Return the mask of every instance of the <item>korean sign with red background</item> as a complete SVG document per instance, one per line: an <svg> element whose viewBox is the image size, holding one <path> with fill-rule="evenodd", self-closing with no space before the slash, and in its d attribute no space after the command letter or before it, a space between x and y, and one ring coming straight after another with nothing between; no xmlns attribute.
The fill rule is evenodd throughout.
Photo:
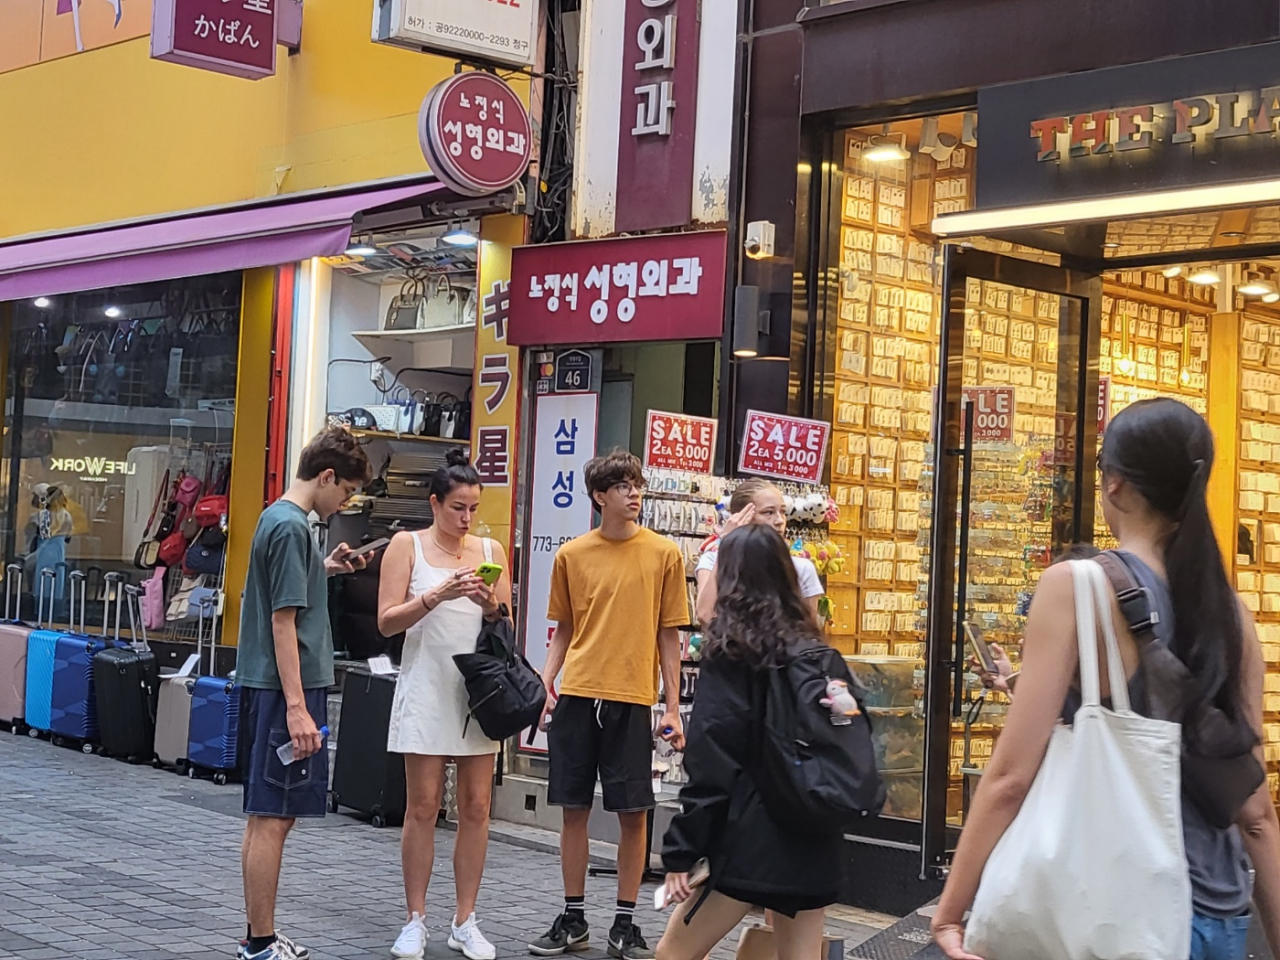
<svg viewBox="0 0 1280 960"><path fill-rule="evenodd" d="M756 411L747 411L739 459L739 471L792 481L815 484L821 481L830 427L827 423Z"/></svg>
<svg viewBox="0 0 1280 960"><path fill-rule="evenodd" d="M615 230L623 232L683 226L691 221L700 31L700 0L611 0L626 4L622 69Z"/></svg>
<svg viewBox="0 0 1280 960"><path fill-rule="evenodd" d="M718 339L723 331L726 236L721 230L666 235L524 246L513 252L509 342L521 346L674 340Z"/></svg>
<svg viewBox="0 0 1280 960"><path fill-rule="evenodd" d="M644 467L676 470L697 473L713 473L717 426L716 420L660 411L648 410L644 458Z"/></svg>
<svg viewBox="0 0 1280 960"><path fill-rule="evenodd" d="M420 146L434 174L455 192L470 196L482 196L502 190L524 177L528 167L532 146L531 122L523 104L508 84L488 73L475 71L457 74L436 85L425 98L419 113L418 128Z"/></svg>
<svg viewBox="0 0 1280 960"><path fill-rule="evenodd" d="M261 79L275 74L278 0L154 0L152 25L151 58L197 67L249 79Z"/></svg>

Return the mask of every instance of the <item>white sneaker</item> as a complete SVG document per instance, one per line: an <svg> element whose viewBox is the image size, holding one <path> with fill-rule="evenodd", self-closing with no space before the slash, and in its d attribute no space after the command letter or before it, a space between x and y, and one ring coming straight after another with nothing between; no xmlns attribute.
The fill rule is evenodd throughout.
<svg viewBox="0 0 1280 960"><path fill-rule="evenodd" d="M428 935L423 916L415 912L409 921L403 928L391 950L392 956L404 960L422 960Z"/></svg>
<svg viewBox="0 0 1280 960"><path fill-rule="evenodd" d="M469 960L496 960L496 949L492 943L487 940L479 929L473 912L461 926L453 924L448 942L450 948L463 954Z"/></svg>

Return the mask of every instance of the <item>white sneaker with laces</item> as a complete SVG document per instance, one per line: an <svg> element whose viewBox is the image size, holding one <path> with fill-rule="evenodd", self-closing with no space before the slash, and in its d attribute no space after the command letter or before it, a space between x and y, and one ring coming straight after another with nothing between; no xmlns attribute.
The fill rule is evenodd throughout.
<svg viewBox="0 0 1280 960"><path fill-rule="evenodd" d="M409 921L403 928L391 950L392 956L401 960L422 960L428 935L423 916L415 912Z"/></svg>
<svg viewBox="0 0 1280 960"><path fill-rule="evenodd" d="M448 942L450 948L463 954L469 960L496 960L496 949L492 943L487 940L479 929L473 912L462 925L453 924Z"/></svg>

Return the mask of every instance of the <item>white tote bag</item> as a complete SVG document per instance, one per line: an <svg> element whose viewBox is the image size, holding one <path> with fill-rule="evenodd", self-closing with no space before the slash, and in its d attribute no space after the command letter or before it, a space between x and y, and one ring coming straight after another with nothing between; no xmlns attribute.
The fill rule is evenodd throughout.
<svg viewBox="0 0 1280 960"><path fill-rule="evenodd" d="M1101 568L1093 561L1072 561L1083 702L1071 728L1061 724L1054 730L1043 762L1024 803L987 861L966 929L964 949L988 960L1176 960L1189 957L1192 914L1190 882L1184 847L1180 803L1180 724L1146 718L1132 711L1110 610L1110 591ZM1114 710L1101 705L1097 641L1100 610Z"/></svg>

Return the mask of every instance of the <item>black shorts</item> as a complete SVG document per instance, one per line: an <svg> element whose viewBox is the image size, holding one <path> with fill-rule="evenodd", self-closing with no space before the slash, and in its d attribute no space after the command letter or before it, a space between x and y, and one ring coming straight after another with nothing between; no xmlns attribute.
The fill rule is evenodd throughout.
<svg viewBox="0 0 1280 960"><path fill-rule="evenodd" d="M548 731L549 763L548 803L555 806L589 810L593 805L597 774L602 787L604 810L618 813L644 811L655 807L652 778L652 759L654 747L652 709L642 705L564 695L558 700Z"/></svg>
<svg viewBox="0 0 1280 960"><path fill-rule="evenodd" d="M276 750L290 739L286 718L287 710L284 695L280 690L241 688L239 730L239 756L243 789L243 812L249 815L282 818L322 818L326 814L329 766L328 743L324 743L318 754L286 766L280 760ZM327 687L303 691L307 708L318 728L327 723Z"/></svg>

